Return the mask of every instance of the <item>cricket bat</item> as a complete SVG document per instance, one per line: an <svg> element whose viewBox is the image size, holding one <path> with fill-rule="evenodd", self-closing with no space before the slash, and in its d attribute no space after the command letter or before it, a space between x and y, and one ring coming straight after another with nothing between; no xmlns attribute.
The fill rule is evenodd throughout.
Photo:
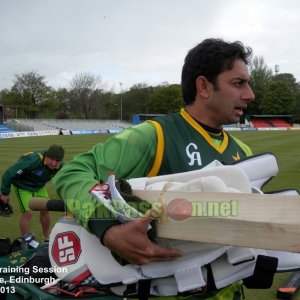
<svg viewBox="0 0 300 300"><path fill-rule="evenodd" d="M210 192L191 192L140 190L134 190L133 194L151 203L153 209L149 210L145 217L151 217L157 220L157 233L158 237L216 244L293 252L300 252L300 196L265 194ZM29 204L32 210L52 210L52 205L58 210L62 209L63 205L58 205L57 200L47 202L43 201L42 207L38 207L40 203L38 198L34 202L32 199Z"/></svg>
<svg viewBox="0 0 300 300"><path fill-rule="evenodd" d="M300 286L300 272L298 271L299 272L294 272L290 274L288 278L283 282L279 288L278 288L276 297L280 299L291 299L295 294L298 290Z"/></svg>
<svg viewBox="0 0 300 300"><path fill-rule="evenodd" d="M300 196L265 194L231 193L211 192L191 192L165 191L165 192L145 190L135 190L134 194L139 197L152 203L154 207L156 206L163 211L158 221L157 228L157 236L165 238L186 240L216 244L265 249L286 251L291 252L300 252Z"/></svg>

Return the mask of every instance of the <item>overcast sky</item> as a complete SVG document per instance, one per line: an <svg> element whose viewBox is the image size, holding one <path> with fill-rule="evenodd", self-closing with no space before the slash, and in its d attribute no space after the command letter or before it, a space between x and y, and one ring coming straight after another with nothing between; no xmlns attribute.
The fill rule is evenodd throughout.
<svg viewBox="0 0 300 300"><path fill-rule="evenodd" d="M137 83L146 83L150 85L156 85L162 82L179 83L182 64L187 51L205 38L216 37L231 41L239 40L252 48L255 56L263 56L268 66L274 70L275 65L279 65L281 73L292 73L300 82L300 0L132 0L0 0L0 90L12 86L15 75L35 71L44 76L47 84L55 88L64 87L69 88L69 84L73 76L78 73L91 73L101 77L105 89L119 92L122 84L124 90Z"/></svg>

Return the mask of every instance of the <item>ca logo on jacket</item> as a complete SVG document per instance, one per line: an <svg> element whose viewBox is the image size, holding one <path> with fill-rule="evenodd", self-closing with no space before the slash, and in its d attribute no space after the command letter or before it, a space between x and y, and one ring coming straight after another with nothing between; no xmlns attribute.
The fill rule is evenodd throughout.
<svg viewBox="0 0 300 300"><path fill-rule="evenodd" d="M191 166L197 165L200 166L202 165L202 161L201 159L200 152L194 150L198 150L197 144L191 143L187 145L186 149L186 153L189 159L189 163L187 163Z"/></svg>

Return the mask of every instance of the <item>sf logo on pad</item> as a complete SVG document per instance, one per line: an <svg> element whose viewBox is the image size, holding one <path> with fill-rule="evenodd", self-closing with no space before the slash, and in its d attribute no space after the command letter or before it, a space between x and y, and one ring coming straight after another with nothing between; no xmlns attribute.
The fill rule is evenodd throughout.
<svg viewBox="0 0 300 300"><path fill-rule="evenodd" d="M54 260L58 266L65 266L71 264L73 264L77 262L79 258L81 253L80 240L76 233L72 231L67 231L69 232L64 232L56 235L54 241L52 245L51 253Z"/></svg>

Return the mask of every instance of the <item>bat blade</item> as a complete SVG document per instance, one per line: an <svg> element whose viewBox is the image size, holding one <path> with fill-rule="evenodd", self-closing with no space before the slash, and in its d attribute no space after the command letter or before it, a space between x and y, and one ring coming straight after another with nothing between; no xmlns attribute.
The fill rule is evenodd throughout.
<svg viewBox="0 0 300 300"><path fill-rule="evenodd" d="M181 192L169 191L165 192L145 190L133 190L135 195L151 203L158 215L148 215L157 219L157 236L164 238L177 239L216 244L293 252L300 252L300 196L268 194L228 193L214 192ZM42 203L41 210L51 210L64 211L64 205L62 201L52 200Z"/></svg>
<svg viewBox="0 0 300 300"><path fill-rule="evenodd" d="M134 194L139 197L152 203L163 211L157 225L157 233L159 237L178 239L217 244L295 252L300 252L300 196L264 194L231 193L209 192L182 192L168 191L167 192L134 190ZM183 217L180 221L176 221L180 215L181 209L183 212ZM187 212L192 210L189 217ZM177 207L173 204L177 202Z"/></svg>

